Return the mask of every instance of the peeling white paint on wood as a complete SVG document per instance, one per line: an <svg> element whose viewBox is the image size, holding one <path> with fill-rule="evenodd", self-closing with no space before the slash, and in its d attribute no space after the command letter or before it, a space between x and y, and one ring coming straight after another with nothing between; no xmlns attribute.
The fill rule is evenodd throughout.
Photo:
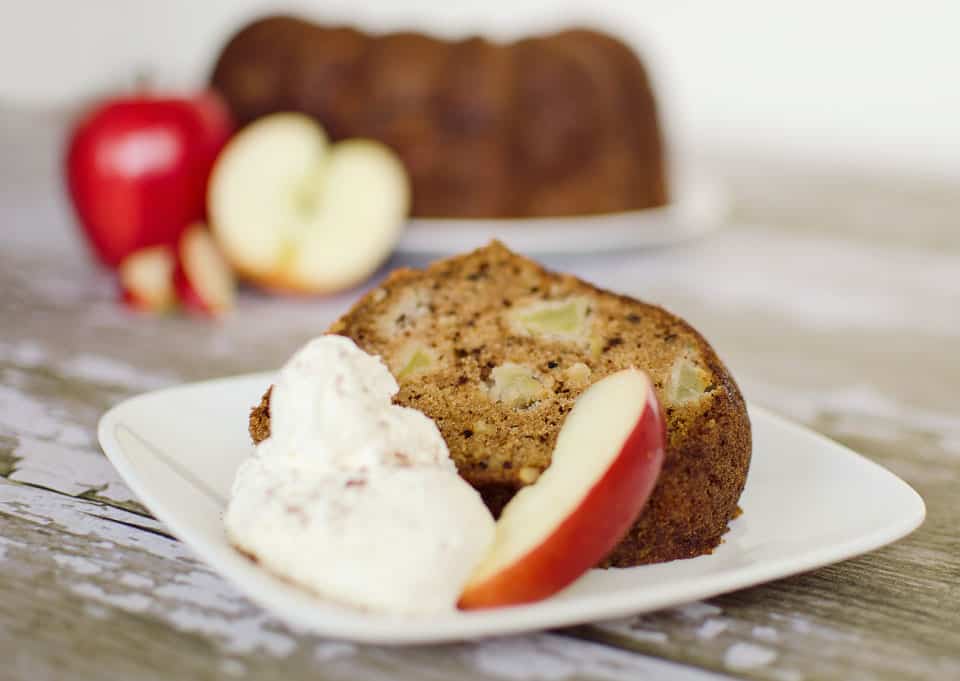
<svg viewBox="0 0 960 681"><path fill-rule="evenodd" d="M141 517L102 505L55 495L38 495L35 490L0 480L0 514L53 526L61 533L63 552L50 554L50 561L60 568L58 582L70 592L127 612L151 614L182 630L202 633L220 640L225 650L240 653L258 652L282 656L290 653L295 645L293 636L283 632L283 627L250 603L219 577L197 562L183 545L175 540L135 530L110 520L141 522ZM66 550L104 544L104 540L162 560L161 565L166 565L162 582L138 573L131 579L130 565L118 563L116 550L89 551L82 558ZM20 549L29 548L21 542Z"/></svg>
<svg viewBox="0 0 960 681"><path fill-rule="evenodd" d="M52 557L55 563L60 566L68 569L80 575L91 575L100 573L103 569L102 565L83 557L75 555L53 553Z"/></svg>
<svg viewBox="0 0 960 681"><path fill-rule="evenodd" d="M13 547L17 547L23 549L27 548L26 544L0 535L0 561L3 561L6 557L8 548Z"/></svg>
<svg viewBox="0 0 960 681"><path fill-rule="evenodd" d="M699 639L706 640L711 640L715 638L721 633L727 630L730 626L730 622L722 619L708 619L701 624L696 631L696 635Z"/></svg>
<svg viewBox="0 0 960 681"><path fill-rule="evenodd" d="M960 242L957 235L906 233L901 225L821 229L809 232L732 227L681 248L559 263L598 284L653 300L684 314L707 335L733 368L747 397L840 438L907 478L926 498L930 514L925 525L908 539L863 558L705 602L573 630L447 646L394 650L325 640L294 631L247 601L196 559L138 505L95 444L95 422L104 409L135 392L184 381L272 368L349 306L357 292L320 300L288 300L241 294L236 313L219 324L133 315L116 304L115 282L63 238L69 226L54 209L32 218L31 234L0 255L0 317L0 565L0 639L17 647L0 672L16 679L76 678L115 681L179 678L298 678L370 681L561 679L712 679L725 672L770 681L960 678L960 637L956 486L960 481L960 366L953 351L960 334ZM58 152L53 135L46 136L34 164L9 168L0 135L0 187L32 188L31 210L50 207L52 184ZM905 196L896 216L956 214L955 187L932 191ZM755 224L797 223L796 214L778 214L761 183L742 187L748 199L739 203ZM818 194L803 215L812 222L844 215L839 188L829 201ZM16 206L19 190L0 201L0 213L28 214ZM22 173L31 167L43 169L46 185L31 185ZM51 657L50 650L87 652ZM892 190L885 206L902 199Z"/></svg>
<svg viewBox="0 0 960 681"><path fill-rule="evenodd" d="M12 453L17 459L14 471L9 475L9 479L55 490L72 495L80 495L93 490L105 497L118 502L135 501L135 496L118 475L106 457L88 450L62 446L58 443L22 436Z"/></svg>
<svg viewBox="0 0 960 681"><path fill-rule="evenodd" d="M668 635L662 631L654 631L637 628L633 628L631 631L631 636L634 640L653 643L665 643L669 641Z"/></svg>
<svg viewBox="0 0 960 681"><path fill-rule="evenodd" d="M57 370L64 375L77 380L97 385L120 386L133 390L145 391L162 387L175 382L175 377L154 372L145 372L133 366L105 356L90 354L78 354L64 360L57 365Z"/></svg>
<svg viewBox="0 0 960 681"><path fill-rule="evenodd" d="M349 642L333 641L325 641L315 645L313 652L313 658L318 662L323 663L330 662L339 658L355 655L357 652L357 646Z"/></svg>
<svg viewBox="0 0 960 681"><path fill-rule="evenodd" d="M58 359L49 352L42 343L31 340L22 340L14 343L0 342L0 362L6 362L24 369L43 368L75 380L94 385L121 387L131 390L144 391L166 386L177 381L175 376L155 371L150 372L108 356L89 353L74 354Z"/></svg>
<svg viewBox="0 0 960 681"><path fill-rule="evenodd" d="M469 648L465 654L472 665L507 681L561 681L583 678L603 679L607 681L625 681L639 679L674 679L678 681L719 681L722 676L695 669L666 664L594 644L548 634L487 640Z"/></svg>
<svg viewBox="0 0 960 681"><path fill-rule="evenodd" d="M218 669L224 674L231 677L243 677L247 672L247 666L238 660L229 658L221 661Z"/></svg>
<svg viewBox="0 0 960 681"><path fill-rule="evenodd" d="M771 642L775 642L779 640L779 633L775 628L768 626L757 626L753 628L752 633L753 637L759 640Z"/></svg>
<svg viewBox="0 0 960 681"><path fill-rule="evenodd" d="M86 582L70 584L69 589L74 593L91 599L98 602L132 612L146 612L151 606L153 602L151 598L144 594L138 593L121 593L109 592L97 584Z"/></svg>
<svg viewBox="0 0 960 681"><path fill-rule="evenodd" d="M148 589L152 590L155 586L154 580L148 577L132 572L126 572L119 577L119 582L124 585L136 589L140 589L144 590Z"/></svg>
<svg viewBox="0 0 960 681"><path fill-rule="evenodd" d="M725 666L734 671L742 671L755 669L766 666L775 660L777 656L776 651L767 647L750 643L740 642L732 645L725 654L724 659Z"/></svg>

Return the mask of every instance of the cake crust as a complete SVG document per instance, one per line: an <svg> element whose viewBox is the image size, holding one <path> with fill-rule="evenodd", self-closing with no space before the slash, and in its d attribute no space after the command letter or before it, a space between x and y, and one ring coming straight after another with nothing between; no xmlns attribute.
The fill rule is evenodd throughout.
<svg viewBox="0 0 960 681"><path fill-rule="evenodd" d="M397 270L329 328L329 332L348 336L367 352L380 355L399 379L398 403L421 410L437 423L461 475L479 491L495 516L519 488L532 483L547 466L563 419L585 387L610 374L633 365L649 373L667 418L668 443L661 475L646 508L603 565L623 567L696 556L708 552L719 543L737 509L749 466L752 436L744 401L734 380L705 339L684 321L659 307L595 287L570 275L553 273L494 242L482 249L432 264L425 270ZM256 442L269 432L269 401L267 395L251 415L251 434ZM544 320L557 322L556 328L537 327Z"/></svg>

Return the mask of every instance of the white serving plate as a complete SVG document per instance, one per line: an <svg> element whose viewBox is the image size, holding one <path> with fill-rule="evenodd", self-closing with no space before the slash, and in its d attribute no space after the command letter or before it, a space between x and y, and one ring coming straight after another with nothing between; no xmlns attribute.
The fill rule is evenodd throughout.
<svg viewBox="0 0 960 681"><path fill-rule="evenodd" d="M397 247L399 253L435 256L450 255L477 248L497 237L512 249L526 254L559 255L637 250L668 246L697 238L718 228L729 210L727 201L719 185L703 179L675 180L675 200L666 206L642 210L596 215L547 218L485 219L412 218Z"/></svg>
<svg viewBox="0 0 960 681"><path fill-rule="evenodd" d="M925 515L924 502L912 488L885 469L841 445L757 407L750 407L754 438L753 462L741 504L744 511L713 555L630 569L592 570L564 592L536 604L428 617L391 616L357 611L319 599L275 577L233 549L227 541L221 520L236 467L253 451L247 432L247 415L273 377L270 373L220 379L157 391L129 399L105 413L99 424L99 439L104 451L142 502L199 556L258 604L293 625L329 637L384 644L406 644L459 640L573 625L655 610L763 583L859 555L901 538L920 525Z"/></svg>

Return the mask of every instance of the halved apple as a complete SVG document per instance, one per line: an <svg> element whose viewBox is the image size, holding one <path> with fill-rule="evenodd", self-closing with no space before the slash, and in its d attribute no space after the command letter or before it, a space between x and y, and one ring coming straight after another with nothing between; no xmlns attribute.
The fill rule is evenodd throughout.
<svg viewBox="0 0 960 681"><path fill-rule="evenodd" d="M469 579L459 600L459 607L467 609L519 604L543 599L561 590L605 557L623 537L651 495L662 465L666 440L664 415L647 374L628 368L598 381L580 396L561 428L550 465L535 483L520 490L505 507L496 526L495 543Z"/></svg>
<svg viewBox="0 0 960 681"><path fill-rule="evenodd" d="M221 254L214 240L207 229L201 224L197 223L188 228L180 238L178 245L178 257L173 279L176 293L185 308L208 316L220 316L233 308L235 295L236 281L232 270Z"/></svg>
<svg viewBox="0 0 960 681"><path fill-rule="evenodd" d="M212 173L208 193L208 210L212 229L226 257L240 275L265 288L301 293L325 293L346 289L363 281L387 259L397 242L409 211L410 189L406 171L396 155L383 144L370 140L348 140L330 145L322 128L312 118L296 113L278 113L261 118L237 134L219 156Z"/></svg>
<svg viewBox="0 0 960 681"><path fill-rule="evenodd" d="M153 246L136 251L121 261L118 272L122 299L124 303L140 311L160 313L170 310L176 301L173 279L175 260L172 250L167 246Z"/></svg>

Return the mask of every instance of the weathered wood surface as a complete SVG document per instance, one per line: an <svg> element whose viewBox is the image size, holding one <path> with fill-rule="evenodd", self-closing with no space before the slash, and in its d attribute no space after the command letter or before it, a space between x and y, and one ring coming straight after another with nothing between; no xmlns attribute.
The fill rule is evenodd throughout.
<svg viewBox="0 0 960 681"><path fill-rule="evenodd" d="M663 303L698 325L728 360L748 397L847 443L907 479L928 502L928 519L922 528L903 541L869 555L800 576L660 613L563 631L456 645L395 649L344 644L297 633L252 605L196 559L141 507L99 451L93 430L101 411L131 394L179 382L274 367L348 305L356 293L321 301L278 300L245 291L236 314L219 325L182 318L156 319L131 316L116 305L111 281L91 266L76 238L56 185L57 121L0 110L0 220L6 241L0 252L0 661L0 679L302 678L307 679L708 679L727 674L777 681L812 679L960 679L960 360L956 355L960 334L960 199L947 183L797 174L713 161L714 169L727 174L737 202L730 226L698 243L674 249L556 263L604 285Z"/></svg>

